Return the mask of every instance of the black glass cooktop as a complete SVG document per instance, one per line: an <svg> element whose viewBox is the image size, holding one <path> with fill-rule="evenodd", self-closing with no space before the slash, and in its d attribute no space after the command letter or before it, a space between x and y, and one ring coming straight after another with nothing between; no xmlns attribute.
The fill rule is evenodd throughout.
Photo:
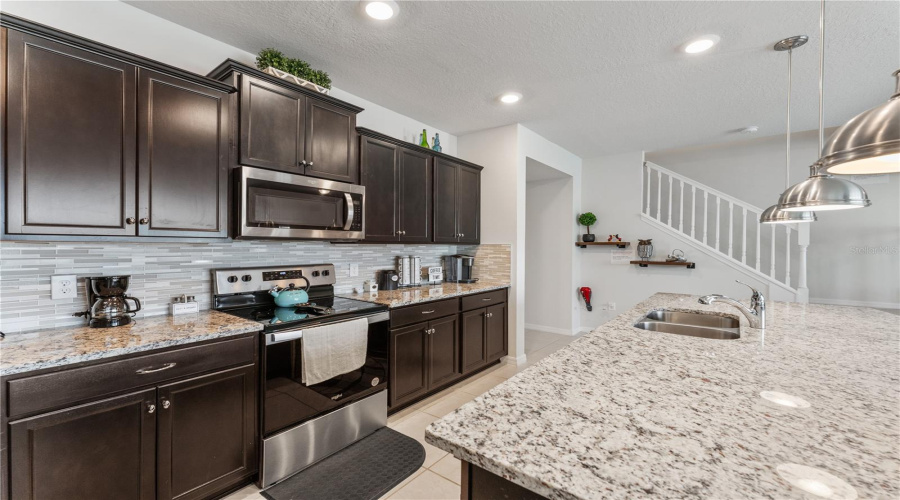
<svg viewBox="0 0 900 500"><path fill-rule="evenodd" d="M388 306L358 300L339 297L319 297L311 299L308 304L292 307L278 307L273 304L257 305L247 307L230 309L223 311L240 317L262 323L268 331L300 325L323 323L342 320L388 310Z"/></svg>

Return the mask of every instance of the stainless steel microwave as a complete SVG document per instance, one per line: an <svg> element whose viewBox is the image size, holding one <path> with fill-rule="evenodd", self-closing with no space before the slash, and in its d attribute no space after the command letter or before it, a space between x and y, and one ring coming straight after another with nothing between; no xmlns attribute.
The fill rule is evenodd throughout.
<svg viewBox="0 0 900 500"><path fill-rule="evenodd" d="M235 237L243 239L300 239L359 240L364 238L364 216L365 188L362 186L245 166L236 169L236 180L239 203L239 222Z"/></svg>

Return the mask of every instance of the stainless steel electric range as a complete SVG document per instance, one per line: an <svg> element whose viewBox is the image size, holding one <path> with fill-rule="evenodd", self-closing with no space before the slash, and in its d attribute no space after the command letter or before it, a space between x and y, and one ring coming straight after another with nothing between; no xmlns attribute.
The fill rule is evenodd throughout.
<svg viewBox="0 0 900 500"><path fill-rule="evenodd" d="M262 323L264 327L260 340L260 416L261 460L259 486L265 488L296 473L386 425L388 367L387 363L389 314L387 306L334 296L335 272L333 263L313 265L220 269L213 271L214 309ZM369 324L365 366L314 385L301 383L303 334L313 328L366 317ZM291 307L278 307L269 291L276 287L283 289L306 288L309 298L307 303Z"/></svg>

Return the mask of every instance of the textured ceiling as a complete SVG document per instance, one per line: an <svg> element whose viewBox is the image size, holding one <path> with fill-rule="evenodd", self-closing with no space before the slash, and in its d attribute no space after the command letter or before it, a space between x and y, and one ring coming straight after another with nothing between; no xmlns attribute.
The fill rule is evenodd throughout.
<svg viewBox="0 0 900 500"><path fill-rule="evenodd" d="M400 2L400 16L381 24L361 17L358 2L188 1L130 1L137 7L252 53L271 45L329 72L337 87L457 135L517 122L584 158L641 149L650 151L726 141L742 137L734 130L757 124L760 136L783 134L788 55L772 51L772 45L784 36L808 34L811 42L794 53L794 131L817 128L818 2L799 1L747 2ZM900 67L900 2L831 2L826 5L826 125L838 125L865 109L886 100L893 90L892 72ZM709 32L721 36L721 43L706 54L689 55L678 50L686 41ZM515 106L500 105L495 97L513 88L526 96Z"/></svg>

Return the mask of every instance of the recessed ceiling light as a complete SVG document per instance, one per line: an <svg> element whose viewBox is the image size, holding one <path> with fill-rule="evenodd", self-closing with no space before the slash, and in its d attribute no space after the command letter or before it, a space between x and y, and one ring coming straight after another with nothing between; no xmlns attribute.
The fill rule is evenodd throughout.
<svg viewBox="0 0 900 500"><path fill-rule="evenodd" d="M389 0L380 0L376 1L368 1L364 2L364 9L367 15L376 20L386 20L396 15L399 10L399 6L396 2Z"/></svg>
<svg viewBox="0 0 900 500"><path fill-rule="evenodd" d="M522 94L517 92L506 92L500 96L500 101L506 104L512 104L517 102L522 99Z"/></svg>
<svg viewBox="0 0 900 500"><path fill-rule="evenodd" d="M704 52L710 49L720 41L720 37L716 35L706 35L688 43L683 49L687 53L692 54Z"/></svg>

